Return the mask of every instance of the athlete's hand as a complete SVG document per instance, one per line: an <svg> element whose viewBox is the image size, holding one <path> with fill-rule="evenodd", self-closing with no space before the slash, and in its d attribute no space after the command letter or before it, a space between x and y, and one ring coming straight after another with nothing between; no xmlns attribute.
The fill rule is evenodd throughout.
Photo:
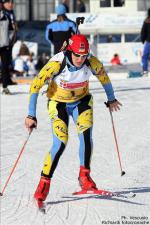
<svg viewBox="0 0 150 225"><path fill-rule="evenodd" d="M106 106L108 107L111 112L120 110L120 106L122 106L122 105L119 101L115 99L116 100L110 101L105 102Z"/></svg>
<svg viewBox="0 0 150 225"><path fill-rule="evenodd" d="M37 128L37 119L36 118L31 116L27 116L25 120L25 125L29 132L30 134L34 128Z"/></svg>

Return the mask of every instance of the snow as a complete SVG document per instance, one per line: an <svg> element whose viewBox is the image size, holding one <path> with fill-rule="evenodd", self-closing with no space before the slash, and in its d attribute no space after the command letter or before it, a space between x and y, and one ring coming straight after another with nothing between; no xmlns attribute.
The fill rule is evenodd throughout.
<svg viewBox="0 0 150 225"><path fill-rule="evenodd" d="M119 112L114 112L113 115L123 170L127 172L123 177L121 174L112 129L111 121L108 109L104 105L106 97L102 87L97 81L91 80L91 92L94 97L94 119L93 138L94 144L93 155L91 165L91 174L96 183L99 188L122 193L128 193L131 191L137 194L135 198L126 199L113 197L109 198L97 196L89 196L75 197L70 194L73 192L79 190L78 181L79 164L78 151L78 139L75 127L71 119L69 130L70 134L70 138L66 149L60 160L52 180L50 192L46 201L46 214L37 211L33 199L33 195L39 181L41 171L46 152L50 149L52 142L52 136L48 118L47 107L47 100L45 95L39 94L37 111L38 127L31 135L14 172L5 190L4 195L0 197L1 203L0 211L1 219L1 225L78 225L121 224L150 224L150 80L147 76L142 78L118 79L111 80L116 94L116 98L124 105ZM9 87L13 94L9 96L5 95L1 95L1 163L0 167L1 181L1 192L9 175L23 145L28 136L28 133L24 126L24 120L27 114L29 85L26 84Z"/></svg>

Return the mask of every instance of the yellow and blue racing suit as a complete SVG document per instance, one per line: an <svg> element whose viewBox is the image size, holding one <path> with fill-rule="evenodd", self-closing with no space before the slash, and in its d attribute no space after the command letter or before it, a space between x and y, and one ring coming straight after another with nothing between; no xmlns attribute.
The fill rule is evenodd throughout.
<svg viewBox="0 0 150 225"><path fill-rule="evenodd" d="M108 101L111 101L115 99L114 92L109 78L103 67L102 63L94 56L90 56L88 59L89 65L84 64L81 68L69 67L67 64L58 76L56 76L59 72L64 55L63 52L61 52L52 57L48 63L43 67L38 76L34 79L32 84L30 88L29 107L29 115L36 118L36 107L38 95L41 88L49 81L49 85L47 90L48 104L48 109L49 115L51 122L53 134L53 144L50 151L46 155L42 172L42 175L51 178L55 170L59 160L64 150L68 140L68 128L70 115L72 117L77 129L80 144L79 147L79 151L80 165L86 167L84 168L90 169L90 164L92 153L93 146L92 139L93 115L93 103L92 96L89 92L89 79L91 75L96 76L101 83L106 93Z"/></svg>

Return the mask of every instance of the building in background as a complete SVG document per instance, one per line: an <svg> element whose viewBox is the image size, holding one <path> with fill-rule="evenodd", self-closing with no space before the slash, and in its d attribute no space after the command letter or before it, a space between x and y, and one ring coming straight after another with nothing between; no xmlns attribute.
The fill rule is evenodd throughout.
<svg viewBox="0 0 150 225"><path fill-rule="evenodd" d="M16 19L19 21L34 21L38 20L43 21L49 20L49 14L55 12L55 7L63 0L14 0L15 6L15 11ZM86 12L89 13L95 13L108 12L108 13L113 11L113 12L134 11L147 11L147 10L150 6L150 1L148 0L84 0L84 2L86 6ZM69 0L69 8L71 13L75 12L76 10L76 0Z"/></svg>
<svg viewBox="0 0 150 225"><path fill-rule="evenodd" d="M100 13L103 12L113 12L111 11L118 13L118 12L129 11L146 11L146 9L150 7L150 1L148 0L91 0L89 1L90 5L90 12Z"/></svg>
<svg viewBox="0 0 150 225"><path fill-rule="evenodd" d="M140 38L140 29L148 8L150 8L150 0L84 0L86 7L86 12L79 14L74 13L76 10L76 0L69 0L69 8L70 12L68 15L70 19L74 20L78 16L85 16L85 24L81 25L80 28L81 32L85 34L89 39L93 49L93 53L104 60L103 63L108 63L112 57L114 53L118 53L123 63L131 63L140 62L141 56L142 46ZM47 52L47 54L51 55L51 51L44 37L45 28L48 22L55 17L54 11L56 6L63 1L59 0L14 0L15 6L15 12L18 23L19 29L20 31L18 32L20 36L17 38L27 41L34 42L38 42L38 54L43 52Z"/></svg>

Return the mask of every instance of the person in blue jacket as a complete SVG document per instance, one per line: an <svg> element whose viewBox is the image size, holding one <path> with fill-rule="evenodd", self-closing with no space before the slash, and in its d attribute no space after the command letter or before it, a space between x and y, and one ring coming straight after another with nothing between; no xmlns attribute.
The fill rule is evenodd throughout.
<svg viewBox="0 0 150 225"><path fill-rule="evenodd" d="M149 71L148 70L149 65L148 65L150 58L150 7L148 10L148 14L146 18L143 23L141 30L141 40L144 45L142 57L142 63L143 75L146 76L147 76Z"/></svg>
<svg viewBox="0 0 150 225"><path fill-rule="evenodd" d="M57 19L56 19L52 21L47 25L46 30L45 37L46 39L49 43L54 45L54 54L57 54L60 50L65 40L66 42L70 37L76 33L77 29L76 23L73 21L67 18L66 13L66 9L64 5L63 4L59 4L56 8Z"/></svg>

